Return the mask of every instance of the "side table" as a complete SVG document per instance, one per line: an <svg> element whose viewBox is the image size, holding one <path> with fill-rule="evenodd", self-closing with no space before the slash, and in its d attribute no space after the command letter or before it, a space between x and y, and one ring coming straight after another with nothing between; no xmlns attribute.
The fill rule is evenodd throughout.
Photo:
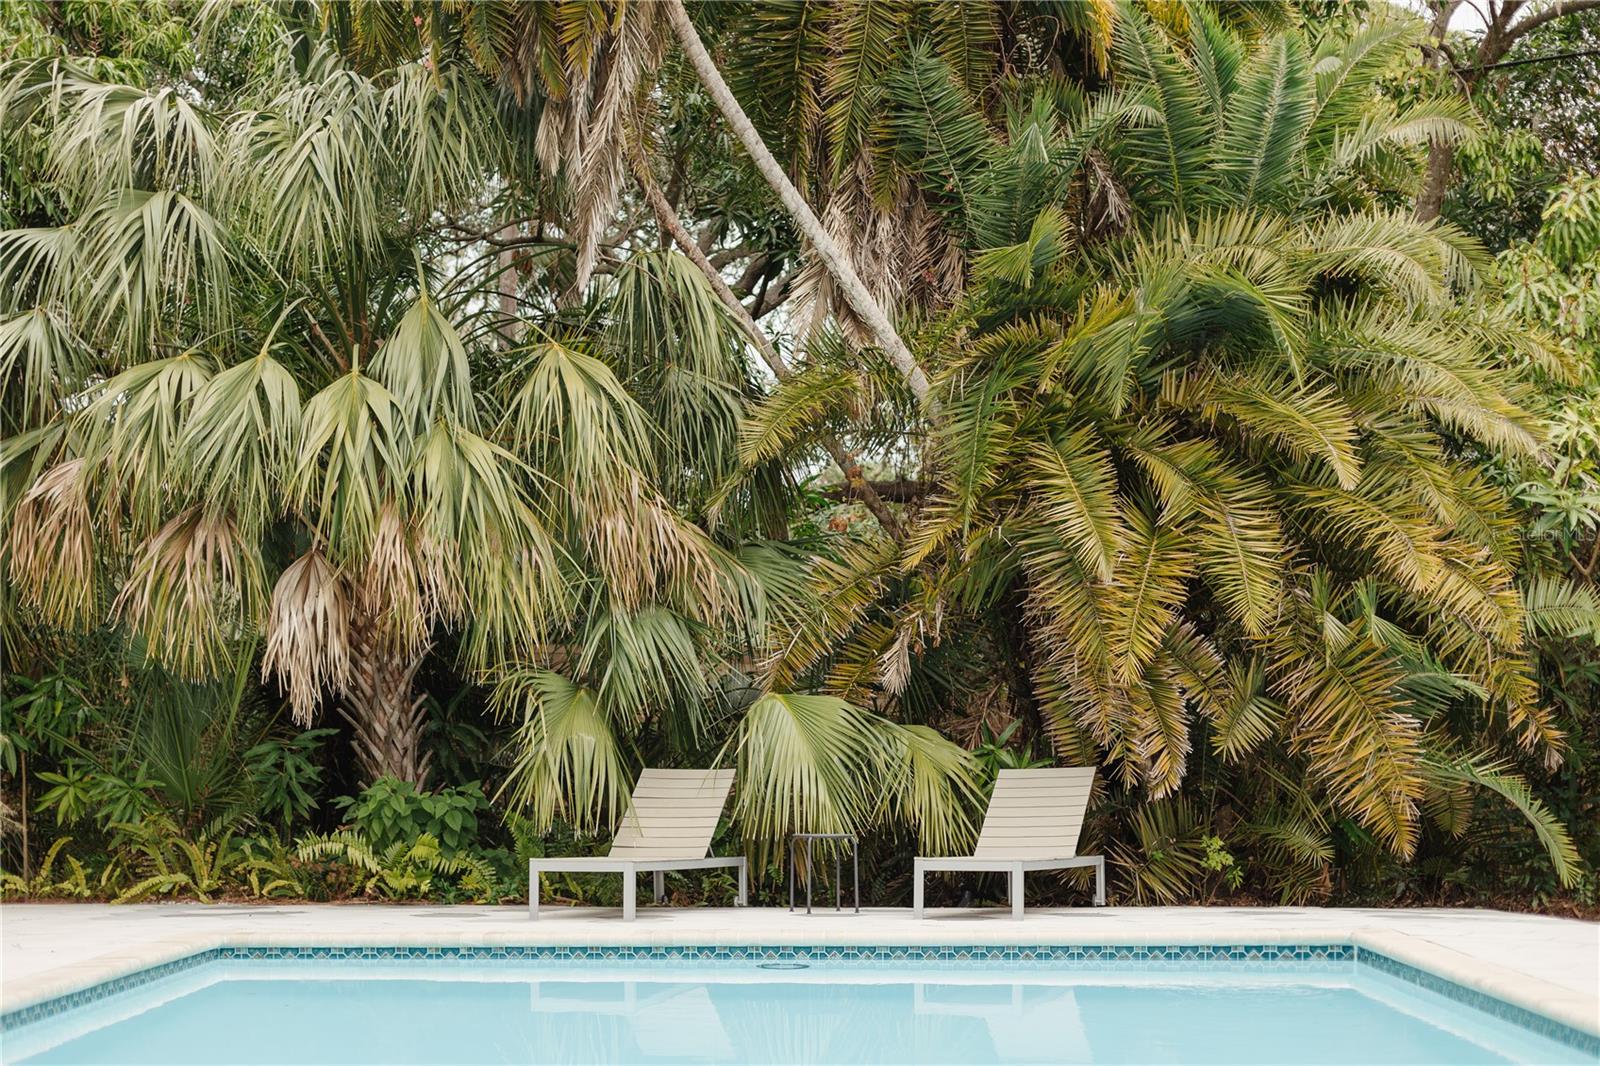
<svg viewBox="0 0 1600 1066"><path fill-rule="evenodd" d="M791 838L790 853L789 908L792 913L795 908L795 885L797 866L797 853L799 845L803 840L805 845L807 876L806 881L806 914L812 913L813 855L813 841L824 841L848 842L852 857L854 894L854 911L859 915L859 862L858 839L853 833L795 833ZM835 852L835 910L842 910L841 857Z"/></svg>

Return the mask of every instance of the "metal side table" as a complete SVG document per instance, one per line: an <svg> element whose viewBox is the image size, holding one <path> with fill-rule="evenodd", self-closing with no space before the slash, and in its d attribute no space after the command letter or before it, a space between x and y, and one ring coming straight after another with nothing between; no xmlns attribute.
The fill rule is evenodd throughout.
<svg viewBox="0 0 1600 1066"><path fill-rule="evenodd" d="M858 839L854 834L842 833L798 833L791 836L789 891L789 911L795 911L795 896L798 846L804 841L807 873L806 882L806 914L812 913L813 855L813 841L848 842L852 856L854 912L859 914L859 862ZM835 851L835 910L842 910L841 856Z"/></svg>

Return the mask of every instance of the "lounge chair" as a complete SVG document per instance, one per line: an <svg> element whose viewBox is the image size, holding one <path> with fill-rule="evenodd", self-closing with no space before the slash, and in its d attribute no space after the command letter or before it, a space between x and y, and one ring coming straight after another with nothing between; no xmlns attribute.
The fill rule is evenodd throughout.
<svg viewBox="0 0 1600 1066"><path fill-rule="evenodd" d="M607 857L536 858L529 861L529 918L538 919L541 872L615 872L623 875L623 920L634 920L636 908L637 873L654 873L654 898L659 904L664 898L664 871L735 866L738 871L738 906L747 904L748 868L745 857L709 857L711 840L735 777L732 770L680 770L644 769L636 784L630 804Z"/></svg>
<svg viewBox="0 0 1600 1066"><path fill-rule="evenodd" d="M1028 872L1093 866L1096 879L1095 906L1104 906L1104 860L1102 856L1077 856L1076 848L1095 773L1093 767L1036 769L1000 771L972 857L915 857L914 862L914 917L923 917L924 881L927 871L980 871L1009 873L1012 916L1020 920L1024 912L1024 873Z"/></svg>

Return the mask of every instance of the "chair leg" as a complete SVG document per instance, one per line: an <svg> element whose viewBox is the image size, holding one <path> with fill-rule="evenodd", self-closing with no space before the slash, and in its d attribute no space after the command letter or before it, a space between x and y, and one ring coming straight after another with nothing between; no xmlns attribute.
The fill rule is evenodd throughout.
<svg viewBox="0 0 1600 1066"><path fill-rule="evenodd" d="M920 862L914 861L913 896L913 918L921 920L924 915L924 887L925 873Z"/></svg>
<svg viewBox="0 0 1600 1066"><path fill-rule="evenodd" d="M539 910L541 886L541 877L531 860L529 866L528 891L528 916L530 920L537 920L539 916Z"/></svg>
<svg viewBox="0 0 1600 1066"><path fill-rule="evenodd" d="M622 872L623 880L623 917L626 922L634 920L636 912L637 878L637 870L630 866Z"/></svg>
<svg viewBox="0 0 1600 1066"><path fill-rule="evenodd" d="M1013 868L1010 874L1010 889L1012 918L1019 920L1024 917L1024 874L1020 866Z"/></svg>
<svg viewBox="0 0 1600 1066"><path fill-rule="evenodd" d="M1094 906L1101 907L1106 905L1105 888L1105 861L1103 857L1099 857L1096 862L1095 869L1095 886Z"/></svg>
<svg viewBox="0 0 1600 1066"><path fill-rule="evenodd" d="M748 862L742 859L737 866L738 886L737 906L742 907L748 906Z"/></svg>
<svg viewBox="0 0 1600 1066"><path fill-rule="evenodd" d="M664 902L665 896L665 884L664 879L665 875L664 871L655 871L653 874L653 899L656 904L660 904Z"/></svg>

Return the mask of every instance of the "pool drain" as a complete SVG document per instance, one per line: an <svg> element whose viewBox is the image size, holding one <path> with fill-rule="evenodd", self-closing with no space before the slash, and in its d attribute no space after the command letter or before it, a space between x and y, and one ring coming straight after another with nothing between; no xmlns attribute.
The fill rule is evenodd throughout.
<svg viewBox="0 0 1600 1066"><path fill-rule="evenodd" d="M793 962L768 962L757 964L759 968L773 970L801 970L809 968L808 964Z"/></svg>

